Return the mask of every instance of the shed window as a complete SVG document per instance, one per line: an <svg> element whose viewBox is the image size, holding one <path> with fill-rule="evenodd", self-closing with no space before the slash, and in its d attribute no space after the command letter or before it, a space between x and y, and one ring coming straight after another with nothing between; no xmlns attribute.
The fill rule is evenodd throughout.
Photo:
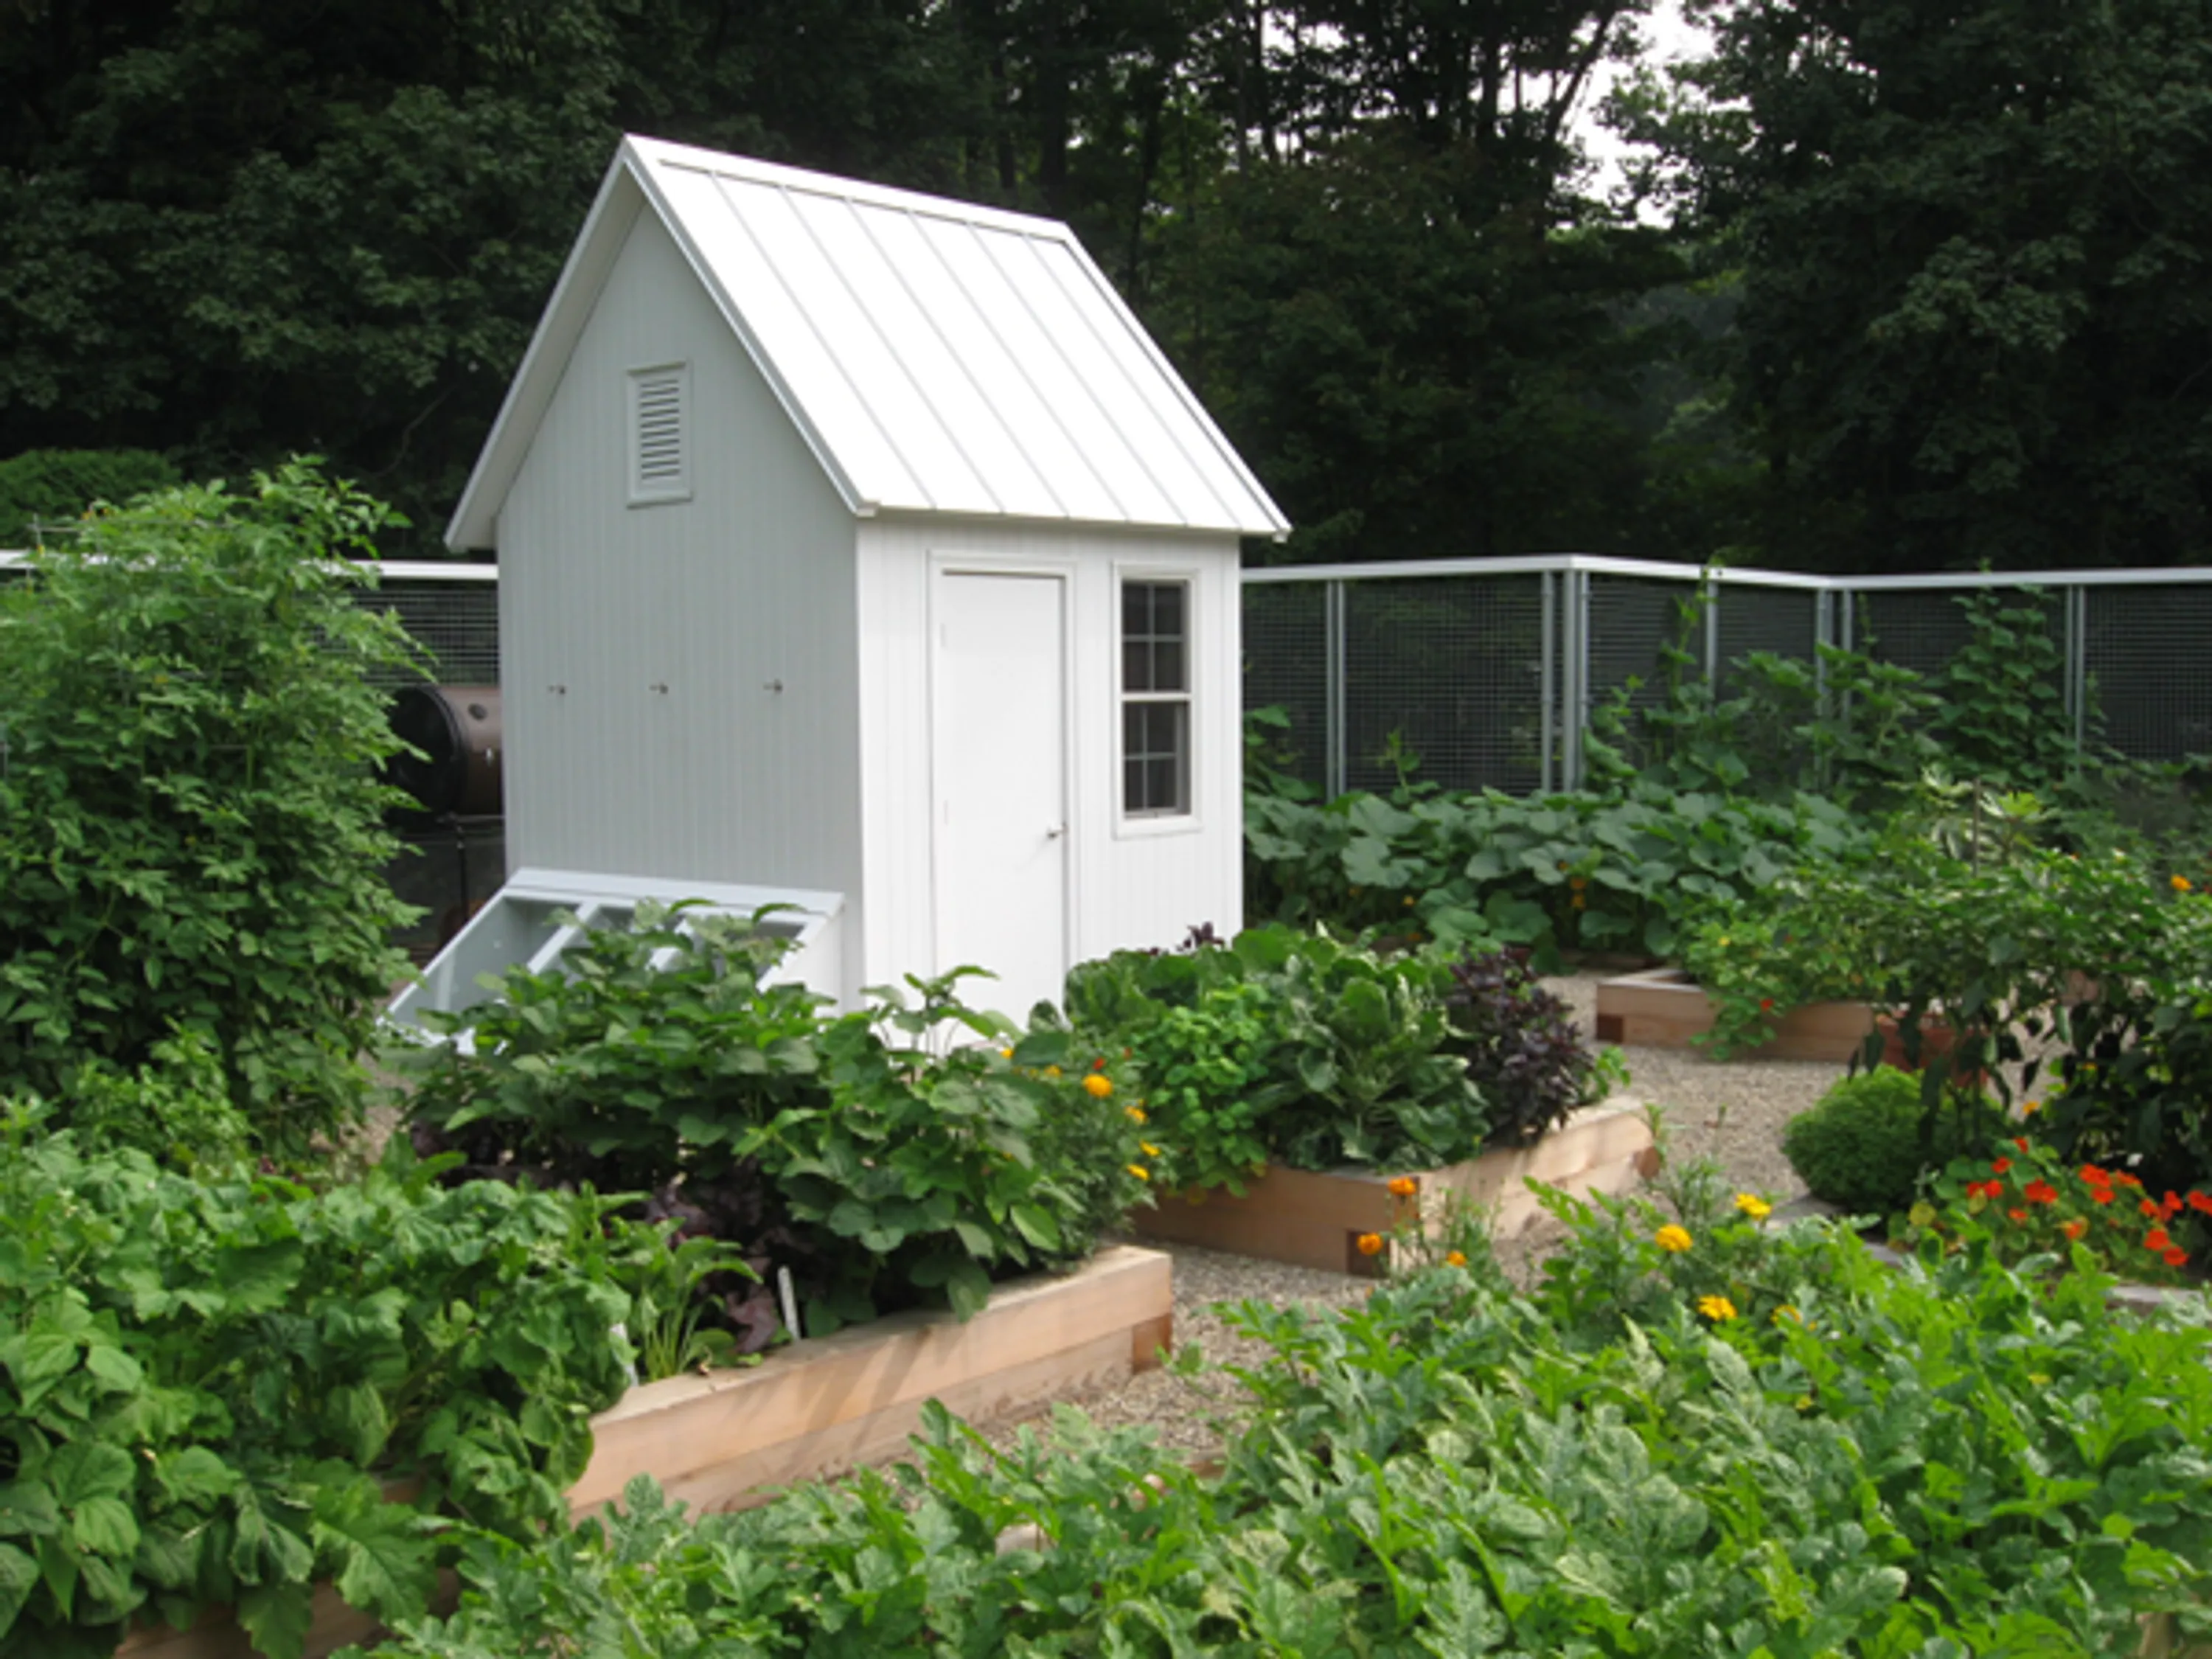
<svg viewBox="0 0 2212 1659"><path fill-rule="evenodd" d="M1191 811L1191 684L1189 658L1189 584L1182 581L1127 580L1121 585L1121 648L1123 813L1129 817L1188 816Z"/></svg>
<svg viewBox="0 0 2212 1659"><path fill-rule="evenodd" d="M631 447L629 499L632 505L686 500L690 497L688 447L689 373L686 363L633 370L629 378Z"/></svg>

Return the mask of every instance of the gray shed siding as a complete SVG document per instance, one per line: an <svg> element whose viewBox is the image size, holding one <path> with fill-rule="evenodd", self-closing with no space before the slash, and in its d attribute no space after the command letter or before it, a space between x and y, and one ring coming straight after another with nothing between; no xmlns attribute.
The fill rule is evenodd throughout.
<svg viewBox="0 0 2212 1659"><path fill-rule="evenodd" d="M664 225L649 212L637 215L499 516L510 866L840 890L856 906L861 877L854 520ZM677 362L690 365L690 501L629 506L629 372Z"/></svg>

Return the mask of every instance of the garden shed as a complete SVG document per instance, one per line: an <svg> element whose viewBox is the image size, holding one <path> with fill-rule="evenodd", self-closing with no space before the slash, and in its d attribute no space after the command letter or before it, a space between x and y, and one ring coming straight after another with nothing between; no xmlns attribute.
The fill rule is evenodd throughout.
<svg viewBox="0 0 2212 1659"><path fill-rule="evenodd" d="M430 999L451 1004L483 968L558 951L543 897L717 895L732 905L782 896L799 905L804 975L849 1002L861 986L974 963L1000 975L970 999L1017 1013L1059 992L1068 965L1121 946L1174 945L1192 924L1241 922L1239 538L1285 532L1282 515L1065 225L633 137L623 141L447 533L452 547L498 553L510 903L487 910L433 969Z"/></svg>

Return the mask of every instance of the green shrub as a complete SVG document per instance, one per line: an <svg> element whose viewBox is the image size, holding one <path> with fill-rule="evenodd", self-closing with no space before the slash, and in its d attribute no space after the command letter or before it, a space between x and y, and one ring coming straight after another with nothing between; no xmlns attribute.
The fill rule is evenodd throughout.
<svg viewBox="0 0 2212 1659"><path fill-rule="evenodd" d="M1836 1084L1812 1109L1791 1119L1784 1130L1783 1149L1792 1168L1814 1195L1857 1214L1890 1214L1911 1204L1923 1171L1941 1168L1954 1158L1979 1150L1960 1127L1956 1115L1948 1111L1937 1119L1932 1151L1923 1152L1923 1078L1885 1066Z"/></svg>
<svg viewBox="0 0 2212 1659"><path fill-rule="evenodd" d="M358 1117L368 1083L358 1060L387 991L406 968L386 939L411 913L392 896L382 872L398 846L381 821L396 794L379 784L376 769L394 750L383 702L363 672L410 659L397 623L355 608L348 596L368 575L343 559L391 519L378 504L296 464L234 493L220 484L171 490L86 520L82 536L35 556L33 576L0 589L0 1079L51 1098L66 1120L76 1074L88 1063L127 1074L158 1062L158 1046L191 1031L219 1059L228 1097L267 1145L293 1147Z"/></svg>
<svg viewBox="0 0 2212 1659"><path fill-rule="evenodd" d="M73 523L94 502L120 504L137 495L177 485L181 480L175 468L161 454L143 450L118 449L93 451L38 450L25 452L0 463L0 550L23 550L45 538L34 526Z"/></svg>

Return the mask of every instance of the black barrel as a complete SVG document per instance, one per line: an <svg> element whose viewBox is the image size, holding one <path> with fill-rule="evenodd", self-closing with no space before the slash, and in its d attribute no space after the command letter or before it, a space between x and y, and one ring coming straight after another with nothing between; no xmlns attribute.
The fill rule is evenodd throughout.
<svg viewBox="0 0 2212 1659"><path fill-rule="evenodd" d="M392 714L392 729L401 740L422 753L395 755L390 766L389 781L411 797L424 811L435 815L490 816L501 812L501 703L497 686L410 686L397 692Z"/></svg>

